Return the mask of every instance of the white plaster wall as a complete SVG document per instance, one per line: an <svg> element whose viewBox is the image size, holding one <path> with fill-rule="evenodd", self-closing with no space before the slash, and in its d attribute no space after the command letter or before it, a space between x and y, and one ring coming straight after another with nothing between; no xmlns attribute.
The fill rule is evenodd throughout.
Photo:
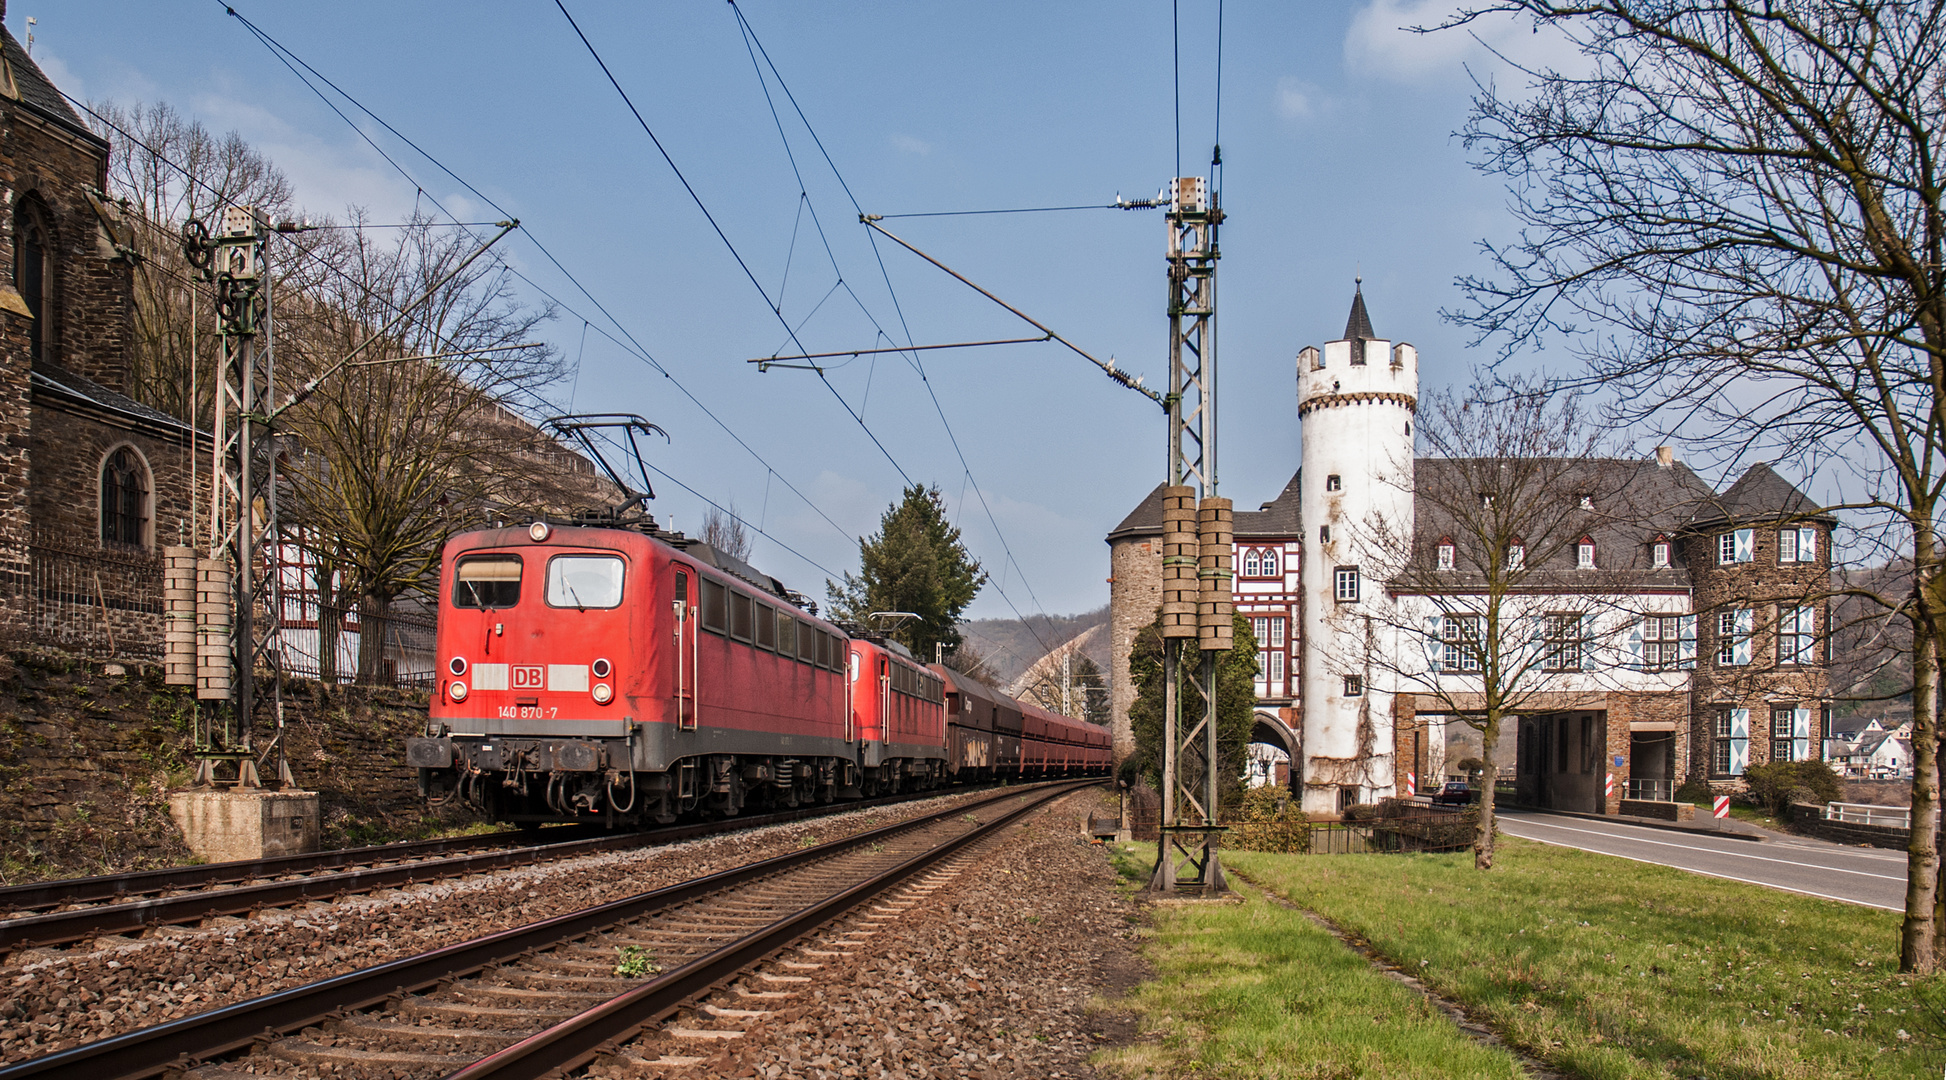
<svg viewBox="0 0 1946 1080"><path fill-rule="evenodd" d="M1565 592L1528 594L1505 599L1501 619L1518 630L1550 612L1585 612L1593 616L1588 652L1592 669L1578 672L1543 672L1536 667L1522 684L1522 689L1553 693L1664 692L1688 689L1692 672L1684 669L1647 670L1637 664L1630 638L1644 615L1689 615L1690 596L1664 593L1591 595ZM1433 616L1469 609L1467 596L1451 596L1439 599L1414 594L1397 599L1395 649L1389 663L1395 669L1396 688L1409 692L1479 692L1479 674L1431 670L1428 634L1421 630ZM1541 648L1525 633L1517 641L1505 633L1508 651Z"/></svg>
<svg viewBox="0 0 1946 1080"><path fill-rule="evenodd" d="M1402 537L1411 535L1412 420L1418 380L1416 349L1375 339L1365 343L1366 363L1351 365L1352 342L1338 341L1299 354L1297 375L1301 439L1300 509L1310 550L1302 563L1303 662L1301 668L1305 756L1303 804L1307 812L1335 813L1341 783L1359 786L1358 802L1394 794L1392 682L1373 662L1358 672L1367 632L1390 650L1389 616L1379 568L1391 561L1368 549L1377 525ZM1343 605L1335 599L1335 570L1342 565L1361 569L1361 600ZM1367 692L1357 697L1344 696L1343 675L1363 674ZM1340 477L1340 490L1327 491L1329 475ZM1368 725L1368 736L1360 738L1361 722ZM1354 769L1343 763L1363 759Z"/></svg>

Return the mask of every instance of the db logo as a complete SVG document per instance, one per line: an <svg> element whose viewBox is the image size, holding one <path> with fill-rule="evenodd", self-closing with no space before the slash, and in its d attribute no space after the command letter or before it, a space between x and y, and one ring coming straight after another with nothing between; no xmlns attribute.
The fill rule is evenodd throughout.
<svg viewBox="0 0 1946 1080"><path fill-rule="evenodd" d="M511 689L516 690L544 690L544 668L538 665L522 666L511 666Z"/></svg>

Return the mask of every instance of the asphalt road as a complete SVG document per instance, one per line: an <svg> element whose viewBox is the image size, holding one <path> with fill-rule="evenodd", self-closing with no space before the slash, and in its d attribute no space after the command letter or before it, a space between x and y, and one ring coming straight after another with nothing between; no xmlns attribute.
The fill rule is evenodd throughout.
<svg viewBox="0 0 1946 1080"><path fill-rule="evenodd" d="M1757 842L1521 810L1499 812L1500 830L1511 836L1643 862L1669 866L1712 877L1758 884L1796 893L1896 911L1903 911L1906 859L1901 852L1834 844L1809 838L1787 837Z"/></svg>

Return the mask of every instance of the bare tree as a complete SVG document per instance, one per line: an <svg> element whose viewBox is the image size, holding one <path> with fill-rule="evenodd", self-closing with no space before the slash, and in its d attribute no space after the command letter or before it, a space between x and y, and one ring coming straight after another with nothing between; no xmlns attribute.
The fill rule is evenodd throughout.
<svg viewBox="0 0 1946 1080"><path fill-rule="evenodd" d="M752 542L741 518L736 515L734 502L727 513L712 505L705 515L702 528L702 539L711 548L740 560L748 560Z"/></svg>
<svg viewBox="0 0 1946 1080"><path fill-rule="evenodd" d="M1732 459L1753 453L1822 466L1843 476L1851 501L1828 509L1847 513L1863 555L1901 553L1911 564L1915 587L1903 594L1863 590L1858 597L1910 626L1915 766L1901 970L1925 973L1939 969L1940 861L1937 855L1939 648L1946 635L1946 593L1938 522L1946 501L1946 162L1939 143L1946 113L1941 87L1946 8L1905 0L1505 0L1462 12L1450 26L1491 15L1525 17L1580 47L1580 71L1533 70L1515 92L1483 87L1464 135L1481 168L1507 177L1521 234L1512 244L1488 247L1492 276L1462 279L1471 303L1458 317L1512 349L1558 333L1589 363L1592 378L1614 388L1621 419L1660 421Z"/></svg>
<svg viewBox="0 0 1946 1080"><path fill-rule="evenodd" d="M108 194L128 202L128 243L136 254L128 392L134 398L179 418L207 426L213 397L208 390L217 352L208 300L197 306L191 272L181 250L181 224L190 218L205 219L227 205L256 206L273 218L288 217L292 207L292 189L281 171L234 132L220 138L164 103L123 107L112 102L91 103L96 131L110 142ZM280 259L272 262L276 290L302 288L317 269L301 259Z"/></svg>
<svg viewBox="0 0 1946 1080"><path fill-rule="evenodd" d="M280 380L287 395L314 376L329 372L357 345L430 289L433 295L394 334L366 349L357 364L335 371L280 422L289 460L285 469L295 525L331 552L361 615L382 627L395 598L425 589L436 576L440 545L456 530L558 508L595 488L584 462L560 449L509 408L508 399L538 391L559 375L552 349L505 349L528 342L550 312L523 307L513 296L507 270L482 263L438 285L476 246L470 235L419 221L379 239L363 229L339 230L322 253L337 271L279 306ZM368 681L377 674L380 634L360 634L359 676Z"/></svg>
<svg viewBox="0 0 1946 1080"><path fill-rule="evenodd" d="M1475 382L1465 393L1435 392L1421 401L1417 437L1428 455L1394 473L1412 494L1416 521L1399 522L1378 518L1365 524L1366 550L1396 553L1395 562L1379 567L1393 603L1356 616L1375 625L1347 628L1342 670L1365 672L1418 697L1421 712L1440 713L1481 732L1484 780L1474 846L1476 868L1493 867L1496 749L1504 723L1522 714L1584 708L1621 679L1636 678L1654 689L1673 689L1677 674L1643 673L1622 645L1644 614L1633 599L1630 579L1645 568L1647 514L1637 497L1661 504L1678 495L1662 514L1672 518L1693 496L1673 473L1652 492L1641 492L1644 468L1654 474L1657 464L1602 458L1600 440L1574 395L1551 395L1536 382Z"/></svg>

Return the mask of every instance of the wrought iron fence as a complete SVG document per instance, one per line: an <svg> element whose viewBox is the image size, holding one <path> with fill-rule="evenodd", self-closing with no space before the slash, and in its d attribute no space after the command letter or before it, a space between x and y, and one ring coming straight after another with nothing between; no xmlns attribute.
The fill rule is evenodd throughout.
<svg viewBox="0 0 1946 1080"><path fill-rule="evenodd" d="M30 545L29 573L21 588L26 632L33 643L110 657L155 660L162 656L162 561L157 555L139 550L89 549L36 536Z"/></svg>
<svg viewBox="0 0 1946 1080"><path fill-rule="evenodd" d="M431 613L409 610L391 612L381 616L350 607L318 603L315 594L286 592L281 600L281 666L286 674L334 685L359 682L400 687L431 687L436 680L435 663L436 620ZM367 648L377 651L365 656Z"/></svg>
<svg viewBox="0 0 1946 1080"><path fill-rule="evenodd" d="M1473 844L1477 810L1418 813L1363 821L1301 822L1230 822L1220 844L1224 848L1318 855L1334 854L1444 852L1464 850ZM1130 813L1131 836L1137 840L1155 840L1160 836L1160 811L1144 808Z"/></svg>

